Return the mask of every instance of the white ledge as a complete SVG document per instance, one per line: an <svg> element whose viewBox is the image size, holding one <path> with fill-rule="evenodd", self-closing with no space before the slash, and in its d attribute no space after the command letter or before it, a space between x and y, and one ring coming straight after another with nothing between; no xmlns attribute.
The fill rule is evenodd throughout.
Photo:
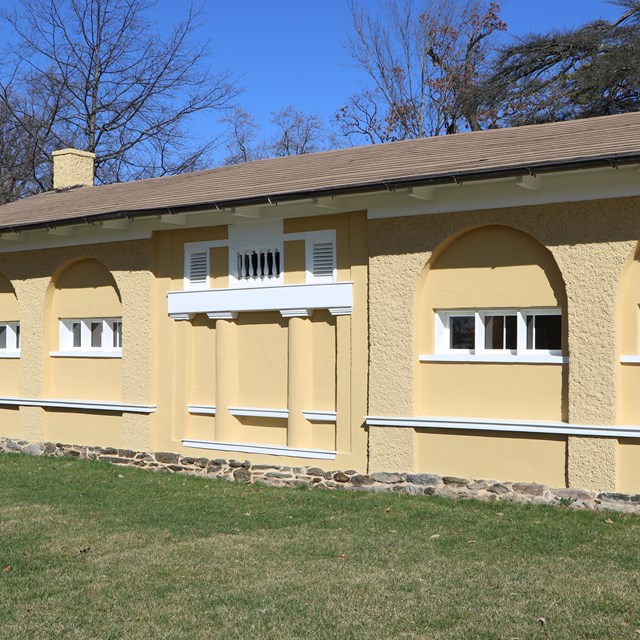
<svg viewBox="0 0 640 640"><path fill-rule="evenodd" d="M621 355L620 358L620 362L626 364L640 364L640 355Z"/></svg>
<svg viewBox="0 0 640 640"><path fill-rule="evenodd" d="M285 456L325 460L335 460L337 451L313 449L304 449L281 446L247 443L235 443L197 440L183 439L182 443L185 447L233 452L237 452L257 454L264 454L278 456Z"/></svg>
<svg viewBox="0 0 640 640"><path fill-rule="evenodd" d="M234 416L245 416L271 418L288 418L289 411L286 409L262 408L256 407L229 407L228 409L230 414Z"/></svg>
<svg viewBox="0 0 640 640"><path fill-rule="evenodd" d="M122 350L104 351L99 351L60 351L50 352L50 357L86 358L122 358Z"/></svg>
<svg viewBox="0 0 640 640"><path fill-rule="evenodd" d="M516 364L566 364L570 361L567 356L547 354L530 354L522 355L500 354L420 354L419 357L420 362L438 362L447 363L451 362L466 363L493 363Z"/></svg>
<svg viewBox="0 0 640 640"><path fill-rule="evenodd" d="M202 415L214 415L215 417L216 411L216 407L213 405L188 405L187 407L189 414Z"/></svg>
<svg viewBox="0 0 640 640"><path fill-rule="evenodd" d="M315 309L328 309L332 315L347 315L352 313L353 297L353 282L334 282L332 283L321 283L217 289L174 291L168 292L168 313L171 318L178 320L186 320L199 313L207 314L210 318L231 317L240 312L279 311L284 317L301 314L308 315Z"/></svg>
<svg viewBox="0 0 640 640"><path fill-rule="evenodd" d="M34 406L46 408L72 409L90 411L101 411L121 413L133 413L150 414L156 411L156 405L131 404L118 402L106 401L54 399L35 399L11 397L0 397L0 406Z"/></svg>
<svg viewBox="0 0 640 640"><path fill-rule="evenodd" d="M20 357L20 351L13 351L3 350L5 351L0 350L0 359L19 359Z"/></svg>
<svg viewBox="0 0 640 640"><path fill-rule="evenodd" d="M327 423L336 422L336 417L337 415L335 411L303 411L303 414L306 420L310 422L323 423Z"/></svg>
<svg viewBox="0 0 640 640"><path fill-rule="evenodd" d="M617 425L613 426L572 424L558 421L512 420L469 417L452 417L430 416L404 417L374 416L365 416L365 422L367 426L376 426L423 429L475 430L501 432L566 435L612 437L640 438L640 425Z"/></svg>

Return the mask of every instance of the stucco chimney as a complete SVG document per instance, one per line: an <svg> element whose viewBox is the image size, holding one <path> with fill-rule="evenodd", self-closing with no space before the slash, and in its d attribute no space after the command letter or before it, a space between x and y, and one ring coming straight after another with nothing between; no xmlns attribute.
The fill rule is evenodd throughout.
<svg viewBox="0 0 640 640"><path fill-rule="evenodd" d="M84 151L71 148L59 150L52 152L53 164L53 189L60 190L81 186L92 186L94 179L94 165L95 153Z"/></svg>

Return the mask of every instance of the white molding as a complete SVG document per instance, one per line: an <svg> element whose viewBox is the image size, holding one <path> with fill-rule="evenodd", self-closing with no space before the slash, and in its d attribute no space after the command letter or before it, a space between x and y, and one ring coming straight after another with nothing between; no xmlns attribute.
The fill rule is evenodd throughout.
<svg viewBox="0 0 640 640"><path fill-rule="evenodd" d="M260 444L223 442L183 439L182 442L183 446L192 448L216 450L222 451L272 455L277 456L284 456L325 460L335 460L336 451L327 450L291 448L291 447Z"/></svg>
<svg viewBox="0 0 640 640"><path fill-rule="evenodd" d="M269 418L281 418L285 419L288 418L289 413L288 409L278 409L254 407L229 407L228 410L231 415L236 416L245 416Z"/></svg>
<svg viewBox="0 0 640 640"><path fill-rule="evenodd" d="M107 401L52 399L35 399L11 397L0 397L0 406L33 406L47 408L76 409L91 411L102 411L122 413L131 413L150 414L156 412L157 405L130 404L126 403Z"/></svg>
<svg viewBox="0 0 640 640"><path fill-rule="evenodd" d="M198 405L193 404L187 405L188 413L196 415L216 415L216 405Z"/></svg>
<svg viewBox="0 0 640 640"><path fill-rule="evenodd" d="M447 354L419 354L419 362L436 362L449 363L453 362L474 363L497 363L520 364L567 364L570 359L566 356L545 354L535 355L536 354L528 355L498 354L493 355L487 354L459 353L461 354L451 353Z"/></svg>
<svg viewBox="0 0 640 640"><path fill-rule="evenodd" d="M337 418L337 413L334 411L303 411L304 418L310 422L323 423L335 423Z"/></svg>
<svg viewBox="0 0 640 640"><path fill-rule="evenodd" d="M277 311L327 309L334 315L348 315L352 313L353 297L353 282L334 282L332 283L319 283L213 289L205 290L173 291L167 292L169 317L181 319L188 314L206 313L204 314L235 313L251 311Z"/></svg>
<svg viewBox="0 0 640 640"><path fill-rule="evenodd" d="M621 355L620 358L620 362L624 364L640 364L640 355Z"/></svg>
<svg viewBox="0 0 640 640"><path fill-rule="evenodd" d="M281 310L280 313L283 318L302 317L312 317L314 309L289 309L287 310Z"/></svg>
<svg viewBox="0 0 640 640"><path fill-rule="evenodd" d="M20 357L20 351L6 350L0 350L0 359L19 359Z"/></svg>
<svg viewBox="0 0 640 640"><path fill-rule="evenodd" d="M212 320L235 320L239 314L236 312L222 311L224 312L215 312L207 313L208 318ZM188 314L190 317L190 319L194 317L194 314Z"/></svg>
<svg viewBox="0 0 640 640"><path fill-rule="evenodd" d="M91 351L74 350L72 351L53 351L48 354L52 357L79 358L122 358L122 350L100 351L99 350Z"/></svg>
<svg viewBox="0 0 640 640"><path fill-rule="evenodd" d="M178 321L188 321L192 320L195 316L195 314L191 313L175 313L171 314L170 312L169 317L172 319Z"/></svg>
<svg viewBox="0 0 640 640"><path fill-rule="evenodd" d="M466 417L452 417L430 416L406 417L366 416L365 420L366 426L378 426L404 428L427 429L475 430L500 432L566 435L586 436L640 438L640 425L622 425L610 426L573 424L556 421L538 421L497 419Z"/></svg>

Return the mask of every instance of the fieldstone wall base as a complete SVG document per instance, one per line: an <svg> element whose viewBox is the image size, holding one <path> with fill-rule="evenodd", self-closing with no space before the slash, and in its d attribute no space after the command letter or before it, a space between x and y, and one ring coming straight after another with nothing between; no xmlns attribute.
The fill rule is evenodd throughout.
<svg viewBox="0 0 640 640"><path fill-rule="evenodd" d="M633 495L614 492L595 492L571 488L551 488L545 485L525 482L504 482L420 473L377 472L366 475L354 470L343 470L326 471L318 467L298 467L258 464L230 459L183 456L172 452L142 452L116 448L62 444L50 442L38 443L0 437L0 454L12 452L38 456L71 457L109 462L117 465L143 468L246 483L262 483L269 486L322 488L372 492L394 492L412 495L433 495L451 498L545 504L600 511L614 511L622 513L640 513L640 494Z"/></svg>

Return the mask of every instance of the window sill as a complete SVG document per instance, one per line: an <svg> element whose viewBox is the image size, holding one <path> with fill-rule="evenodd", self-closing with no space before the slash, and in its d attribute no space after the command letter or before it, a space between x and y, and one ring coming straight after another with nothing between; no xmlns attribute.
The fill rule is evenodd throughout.
<svg viewBox="0 0 640 640"><path fill-rule="evenodd" d="M620 358L620 362L623 364L640 364L640 355L621 355Z"/></svg>
<svg viewBox="0 0 640 640"><path fill-rule="evenodd" d="M50 357L77 358L122 358L122 350L115 350L113 351L64 351L50 352Z"/></svg>
<svg viewBox="0 0 640 640"><path fill-rule="evenodd" d="M464 354L420 354L419 358L420 362L461 363L490 363L513 364L567 364L569 360L568 356L545 354L515 355L505 354L477 354Z"/></svg>
<svg viewBox="0 0 640 640"><path fill-rule="evenodd" d="M0 359L19 359L20 357L20 351L0 351Z"/></svg>

